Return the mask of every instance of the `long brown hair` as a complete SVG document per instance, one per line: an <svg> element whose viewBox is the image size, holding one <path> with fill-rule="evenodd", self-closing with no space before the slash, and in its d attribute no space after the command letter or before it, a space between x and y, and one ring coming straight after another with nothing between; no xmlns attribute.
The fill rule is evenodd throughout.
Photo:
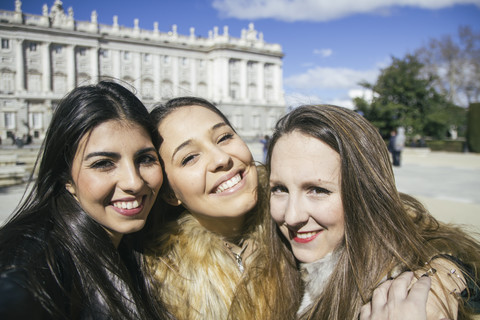
<svg viewBox="0 0 480 320"><path fill-rule="evenodd" d="M255 249L253 257L240 282L236 284L235 293L230 306L228 319L293 319L299 304L301 282L295 261L292 254L279 238L268 211L268 194L266 190L268 183L265 169L259 166L258 171L257 203L254 208L246 214L246 218L241 235L242 240L250 240L254 243ZM164 104L156 106L151 112L151 116L157 127L171 113L180 108L191 106L199 106L210 110L222 118L226 124L235 130L226 117L214 104L202 98L186 96L172 99ZM156 205L161 209L161 215L167 219L162 219L157 216L157 221L152 222L147 229L151 251L156 251L155 244L158 238L155 234L159 224L164 224L166 220L176 219L179 215L178 207L173 207L165 203L159 196ZM160 192L169 192L168 174ZM151 215L153 220L155 215Z"/></svg>
<svg viewBox="0 0 480 320"><path fill-rule="evenodd" d="M475 267L480 265L480 244L458 229L438 223L418 201L409 196L400 194L397 190L387 148L377 129L363 117L352 110L328 105L300 106L279 120L270 142L267 158L267 168L270 173L270 162L273 149L279 138L293 131L297 131L320 140L328 145L340 155L341 163L341 194L345 218L345 232L339 261L325 289L312 308L302 317L314 319L356 319L362 305L371 299L373 290L386 277L390 277L393 270L403 271L421 269L434 256L444 253L451 254L474 268L474 277L479 278Z"/></svg>

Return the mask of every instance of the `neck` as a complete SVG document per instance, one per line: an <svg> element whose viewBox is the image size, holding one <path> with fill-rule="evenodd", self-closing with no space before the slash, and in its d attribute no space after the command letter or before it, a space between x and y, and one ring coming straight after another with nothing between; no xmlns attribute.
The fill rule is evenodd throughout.
<svg viewBox="0 0 480 320"><path fill-rule="evenodd" d="M212 232L219 234L227 239L231 239L236 237L240 235L242 231L245 219L245 216L235 217L205 217L205 216L192 213L194 217L203 227Z"/></svg>

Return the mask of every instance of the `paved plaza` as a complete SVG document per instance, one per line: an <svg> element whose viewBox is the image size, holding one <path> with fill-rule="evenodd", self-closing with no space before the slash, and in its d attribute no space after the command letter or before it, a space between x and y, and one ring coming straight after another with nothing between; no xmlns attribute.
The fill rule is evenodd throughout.
<svg viewBox="0 0 480 320"><path fill-rule="evenodd" d="M441 221L462 225L473 233L480 233L480 154L462 153L433 152L424 149L406 149L402 155L402 166L394 169L398 190L413 195L423 202L435 217ZM25 185L10 187L0 188L0 225L4 222L22 197ZM261 145L250 145L256 159L261 160Z"/></svg>

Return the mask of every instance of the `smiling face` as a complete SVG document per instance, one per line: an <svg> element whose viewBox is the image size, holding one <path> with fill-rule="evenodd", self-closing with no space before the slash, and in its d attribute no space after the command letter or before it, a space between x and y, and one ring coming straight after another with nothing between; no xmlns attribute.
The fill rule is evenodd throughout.
<svg viewBox="0 0 480 320"><path fill-rule="evenodd" d="M112 120L100 124L83 137L80 142L73 161L71 175L73 180L66 185L67 190L74 196L86 213L103 226L111 236L114 243L118 245L122 235L140 230L143 226L163 181L163 177L159 160L155 148L149 135L143 128L136 124L129 122Z"/></svg>
<svg viewBox="0 0 480 320"><path fill-rule="evenodd" d="M251 153L245 143L223 119L214 112L204 107L195 105L181 107L168 114L160 123L158 129L164 141L160 148L160 155L164 163L169 184L175 196L203 226L212 231L230 236L241 228L246 213L254 207L256 203L257 173Z"/></svg>
<svg viewBox="0 0 480 320"><path fill-rule="evenodd" d="M279 226L282 233L290 242L293 252L297 259L302 262L312 262L324 257L335 249L342 242L344 235L344 213L341 196L341 171L339 154L322 141L297 131L293 131L279 138L275 145L272 153L270 183L271 189L270 208L272 217Z"/></svg>

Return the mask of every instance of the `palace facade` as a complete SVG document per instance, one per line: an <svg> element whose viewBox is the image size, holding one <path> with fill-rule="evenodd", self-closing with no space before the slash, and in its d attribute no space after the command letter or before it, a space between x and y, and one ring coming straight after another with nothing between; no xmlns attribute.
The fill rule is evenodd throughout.
<svg viewBox="0 0 480 320"><path fill-rule="evenodd" d="M56 104L69 91L79 85L93 83L105 78L113 78L130 84L140 99L150 108L155 104L176 96L191 95L203 97L215 103L225 113L241 136L247 139L255 139L270 132L278 118L285 113L285 104L282 86L282 49L280 45L267 43L263 40L263 34L255 29L253 24L242 30L239 38L231 36L226 25L220 33L217 26L204 37L197 36L193 27L189 35L178 34L174 24L169 32L158 31L158 23L154 23L153 30L140 29L138 19L134 20L134 28L119 25L117 16L113 17L113 25L98 24L96 11L92 12L90 21L76 21L72 7L65 11L60 0L56 0L50 9L44 4L42 16L22 12L21 1L15 0L15 11L0 10L0 136L5 143L12 135L19 137L30 134L36 140L41 140L44 136Z"/></svg>

